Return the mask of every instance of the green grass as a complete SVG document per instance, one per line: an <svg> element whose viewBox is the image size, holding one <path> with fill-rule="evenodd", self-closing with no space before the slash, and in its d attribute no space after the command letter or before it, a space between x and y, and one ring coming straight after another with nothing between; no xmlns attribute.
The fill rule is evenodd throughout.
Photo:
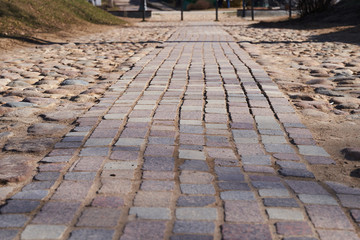
<svg viewBox="0 0 360 240"><path fill-rule="evenodd" d="M56 31L69 29L73 25L79 25L89 23L111 25L121 25L125 22L103 10L93 6L85 0L0 0L0 34L4 36L15 35L32 35L32 33L41 32L56 32Z"/></svg>

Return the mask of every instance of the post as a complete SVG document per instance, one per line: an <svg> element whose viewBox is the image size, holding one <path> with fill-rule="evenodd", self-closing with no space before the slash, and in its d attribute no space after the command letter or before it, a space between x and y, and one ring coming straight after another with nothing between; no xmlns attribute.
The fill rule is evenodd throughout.
<svg viewBox="0 0 360 240"><path fill-rule="evenodd" d="M289 18L292 18L292 5L291 7L292 3L292 2L293 1L289 0Z"/></svg>
<svg viewBox="0 0 360 240"><path fill-rule="evenodd" d="M215 0L216 4L215 2L216 10L216 17L215 21L219 21L218 18L218 0Z"/></svg>
<svg viewBox="0 0 360 240"><path fill-rule="evenodd" d="M183 21L183 12L184 8L183 10L184 1L182 0L180 0L180 3L181 7L180 5L181 11L181 21Z"/></svg>
<svg viewBox="0 0 360 240"><path fill-rule="evenodd" d="M142 21L144 22L145 21L146 7L146 0L141 0L142 6Z"/></svg>
<svg viewBox="0 0 360 240"><path fill-rule="evenodd" d="M252 20L254 20L254 0L251 0L251 12Z"/></svg>
<svg viewBox="0 0 360 240"><path fill-rule="evenodd" d="M242 14L243 19L246 15L246 8L245 10L246 4L246 0L242 0L243 9Z"/></svg>

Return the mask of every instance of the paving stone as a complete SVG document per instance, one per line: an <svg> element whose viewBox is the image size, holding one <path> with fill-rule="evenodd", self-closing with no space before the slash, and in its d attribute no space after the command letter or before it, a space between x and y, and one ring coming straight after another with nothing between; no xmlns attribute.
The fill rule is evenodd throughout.
<svg viewBox="0 0 360 240"><path fill-rule="evenodd" d="M270 219L289 220L298 220L296 221L304 220L304 216L302 212L300 210L296 209L275 208L267 208L266 211Z"/></svg>
<svg viewBox="0 0 360 240"><path fill-rule="evenodd" d="M360 208L360 195L349 195L339 194L337 195L341 203L344 207L353 208Z"/></svg>
<svg viewBox="0 0 360 240"><path fill-rule="evenodd" d="M63 235L65 233L66 227L67 226L59 225L27 225L25 229L22 233L21 235L21 239L60 239Z"/></svg>
<svg viewBox="0 0 360 240"><path fill-rule="evenodd" d="M262 197L288 197L290 196L288 190L286 189L278 189L274 188L276 189L260 189L259 191L259 195Z"/></svg>
<svg viewBox="0 0 360 240"><path fill-rule="evenodd" d="M179 158L185 159L198 160L206 160L206 158L205 153L201 151L189 150L179 150Z"/></svg>
<svg viewBox="0 0 360 240"><path fill-rule="evenodd" d="M263 201L264 206L269 207L287 207L298 208L299 206L295 199L289 198L264 198Z"/></svg>
<svg viewBox="0 0 360 240"><path fill-rule="evenodd" d="M117 162L112 161L114 162L109 162L105 163L104 168L104 170L135 170L138 166L138 162L136 161L115 161Z"/></svg>
<svg viewBox="0 0 360 240"><path fill-rule="evenodd" d="M183 183L190 183L205 184L210 183L213 181L214 177L210 173L194 171L182 171L180 177L180 182Z"/></svg>
<svg viewBox="0 0 360 240"><path fill-rule="evenodd" d="M239 200L254 201L255 199L254 193L253 193L249 191L228 191L224 192L221 192L220 194L220 198L225 201L228 200Z"/></svg>
<svg viewBox="0 0 360 240"><path fill-rule="evenodd" d="M209 168L206 162L199 160L185 160L185 161L180 167L181 170L186 170L203 171L209 171Z"/></svg>
<svg viewBox="0 0 360 240"><path fill-rule="evenodd" d="M174 146L160 145L148 145L146 149L144 154L146 155L159 156L172 157L174 150Z"/></svg>
<svg viewBox="0 0 360 240"><path fill-rule="evenodd" d="M139 240L158 239L163 239L165 234L166 225L166 221L133 221L127 223L124 230L124 234L121 236L120 240Z"/></svg>
<svg viewBox="0 0 360 240"><path fill-rule="evenodd" d="M116 179L106 178L102 178L101 183L102 183L102 187L100 188L99 193L104 194L114 195L119 194L127 194L131 192L132 190L132 181L123 179Z"/></svg>
<svg viewBox="0 0 360 240"><path fill-rule="evenodd" d="M112 196L107 196L97 195L91 204L91 206L95 207L114 208L118 208L124 206L124 200L122 197Z"/></svg>
<svg viewBox="0 0 360 240"><path fill-rule="evenodd" d="M74 181L91 181L95 179L96 173L97 172L68 172L64 177L65 180Z"/></svg>
<svg viewBox="0 0 360 240"><path fill-rule="evenodd" d="M59 200L76 201L80 201L84 199L85 199L92 184L92 182L83 181L79 182L69 181L63 181L57 190L52 197L53 200Z"/></svg>
<svg viewBox="0 0 360 240"><path fill-rule="evenodd" d="M22 199L37 200L41 200L47 196L49 192L50 191L44 190L22 190L13 196L12 199Z"/></svg>
<svg viewBox="0 0 360 240"><path fill-rule="evenodd" d="M253 181L252 184L255 188L262 189L285 189L285 187L283 183L281 182L274 182L268 181L270 182L258 181Z"/></svg>
<svg viewBox="0 0 360 240"><path fill-rule="evenodd" d="M244 222L246 222L251 223L249 222L258 223L263 223L264 221L260 211L260 207L258 205L256 201L225 201L225 221Z"/></svg>
<svg viewBox="0 0 360 240"><path fill-rule="evenodd" d="M144 171L143 174L143 179L163 180L173 180L175 175L174 172L156 171Z"/></svg>
<svg viewBox="0 0 360 240"><path fill-rule="evenodd" d="M61 224L65 225L70 224L70 223L74 217L77 210L80 206L80 202L58 202L50 201L52 202L47 202L41 209L40 211L35 217L32 222L32 223L39 224Z"/></svg>
<svg viewBox="0 0 360 240"><path fill-rule="evenodd" d="M142 182L141 186L141 190L148 191L170 191L174 189L174 181L160 181L150 180L146 180Z"/></svg>
<svg viewBox="0 0 360 240"><path fill-rule="evenodd" d="M306 204L313 204L330 205L338 205L338 204L335 199L331 196L327 195L313 195L303 194L299 194L298 196L301 201Z"/></svg>
<svg viewBox="0 0 360 240"><path fill-rule="evenodd" d="M204 207L215 203L216 200L214 196L180 196L177 201L177 206L182 207Z"/></svg>
<svg viewBox="0 0 360 240"><path fill-rule="evenodd" d="M335 164L335 161L328 157L320 156L304 156L304 159L309 163L313 165L316 164Z"/></svg>
<svg viewBox="0 0 360 240"><path fill-rule="evenodd" d="M313 235L312 230L308 223L306 222L301 222L298 221L294 222L278 222L275 224L277 233L281 235L289 236L298 235Z"/></svg>
<svg viewBox="0 0 360 240"><path fill-rule="evenodd" d="M260 166L250 165L246 165L243 167L245 172L250 172L267 173L275 173L275 172L274 168L267 166Z"/></svg>
<svg viewBox="0 0 360 240"><path fill-rule="evenodd" d="M316 146L302 145L298 145L299 150L300 154L306 155L309 156L319 156L330 157L330 156L323 148Z"/></svg>
<svg viewBox="0 0 360 240"><path fill-rule="evenodd" d="M171 192L154 192L142 191L138 191L135 197L134 202L134 206L153 207L169 207L171 202L172 194Z"/></svg>
<svg viewBox="0 0 360 240"><path fill-rule="evenodd" d="M289 145L287 144L264 144L265 149L267 152L274 153L295 153L294 149Z"/></svg>
<svg viewBox="0 0 360 240"><path fill-rule="evenodd" d="M176 219L181 220L217 220L218 215L217 210L216 208L194 208L185 207L181 208L177 208L175 211Z"/></svg>
<svg viewBox="0 0 360 240"><path fill-rule="evenodd" d="M204 194L213 195L215 194L215 190L212 184L180 184L180 188L182 193L185 194Z"/></svg>
<svg viewBox="0 0 360 240"><path fill-rule="evenodd" d="M236 155L235 155L233 150L232 149L222 148L208 148L207 146L206 150L209 156L213 158L231 159L237 159Z"/></svg>
<svg viewBox="0 0 360 240"><path fill-rule="evenodd" d="M129 213L129 215L135 215L137 218L142 219L146 219L163 220L167 220L171 219L170 213L170 209L169 208L151 207L131 207Z"/></svg>
<svg viewBox="0 0 360 240"><path fill-rule="evenodd" d="M306 171L306 166L305 164L291 161L276 161L276 164L280 166L281 168L296 169L305 169Z"/></svg>
<svg viewBox="0 0 360 240"><path fill-rule="evenodd" d="M325 183L337 193L342 194L349 194L360 195L360 188L354 188L347 186L344 184L336 182L332 182L328 181Z"/></svg>
<svg viewBox="0 0 360 240"><path fill-rule="evenodd" d="M114 234L114 230L100 229L88 229L84 228L86 229L76 229L72 231L70 236L69 240L80 240L85 239L89 240L108 239L112 239L112 238Z"/></svg>
<svg viewBox="0 0 360 240"><path fill-rule="evenodd" d="M316 182L310 181L304 181L290 180L286 180L286 183L289 184L289 185L295 193L302 194L324 195L328 195L328 192L321 186Z"/></svg>
<svg viewBox="0 0 360 240"><path fill-rule="evenodd" d="M6 205L3 205L1 208L1 213L29 213L36 209L40 204L40 202L39 201L25 200L8 200Z"/></svg>
<svg viewBox="0 0 360 240"><path fill-rule="evenodd" d="M79 156L83 156L83 157L87 156L91 157L96 156L107 156L108 154L109 149L104 147L90 147L88 148L83 148L80 153Z"/></svg>
<svg viewBox="0 0 360 240"><path fill-rule="evenodd" d="M170 240L213 240L213 236L205 235L192 234L194 235L187 234L183 234L185 235L175 235L170 237Z"/></svg>
<svg viewBox="0 0 360 240"><path fill-rule="evenodd" d="M218 180L221 181L244 181L244 177L240 170L240 168L236 167L215 167L215 171L218 177Z"/></svg>
<svg viewBox="0 0 360 240"><path fill-rule="evenodd" d="M330 228L343 229L352 230L353 228L348 219L341 209L341 208L337 206L315 205L310 205L306 206L306 208L311 220L316 228Z"/></svg>
<svg viewBox="0 0 360 240"><path fill-rule="evenodd" d="M257 155L258 156L254 155L256 156L244 156L241 158L241 162L246 165L246 164L251 165L271 165L271 160L269 156L265 156Z"/></svg>
<svg viewBox="0 0 360 240"><path fill-rule="evenodd" d="M268 225L264 224L233 224L225 223L222 227L222 231L223 239L226 240L257 240L272 239L271 233L270 233Z"/></svg>
<svg viewBox="0 0 360 240"><path fill-rule="evenodd" d="M176 221L174 225L173 232L175 233L179 233L198 234L214 234L215 224L211 222L189 221Z"/></svg>
<svg viewBox="0 0 360 240"><path fill-rule="evenodd" d="M25 224L29 219L29 217L25 215L19 214L3 214L1 215L0 216L0 227L3 228L20 228L24 226ZM1 232L0 234L0 239L2 239Z"/></svg>
<svg viewBox="0 0 360 240"><path fill-rule="evenodd" d="M286 237L281 240L317 240L317 238L313 237Z"/></svg>
<svg viewBox="0 0 360 240"><path fill-rule="evenodd" d="M0 239L5 240L11 240L15 239L15 238L19 231L18 230L14 230L0 229Z"/></svg>
<svg viewBox="0 0 360 240"><path fill-rule="evenodd" d="M121 212L120 211L113 208L102 208L88 207L90 208L85 208L76 225L77 226L101 227L115 227L120 217Z"/></svg>
<svg viewBox="0 0 360 240"><path fill-rule="evenodd" d="M91 172L95 172L99 169L103 162L106 158L104 157L81 157L75 166L74 171L82 171Z"/></svg>
<svg viewBox="0 0 360 240"><path fill-rule="evenodd" d="M350 210L351 215L356 222L360 222L360 210L356 209L352 209L354 210Z"/></svg>
<svg viewBox="0 0 360 240"><path fill-rule="evenodd" d="M174 168L174 159L169 157L145 157L144 160L143 170L154 171L172 171Z"/></svg>
<svg viewBox="0 0 360 240"><path fill-rule="evenodd" d="M237 190L246 191L250 191L250 188L248 184L243 182L218 182L218 187L222 190Z"/></svg>
<svg viewBox="0 0 360 240"><path fill-rule="evenodd" d="M340 239L353 240L358 240L359 238L359 237L356 233L351 231L335 230L317 230L320 236L320 239L323 240L336 240Z"/></svg>

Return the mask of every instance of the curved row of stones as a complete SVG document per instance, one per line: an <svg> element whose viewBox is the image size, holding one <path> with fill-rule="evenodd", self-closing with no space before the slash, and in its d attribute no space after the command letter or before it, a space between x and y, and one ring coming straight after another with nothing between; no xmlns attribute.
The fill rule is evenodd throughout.
<svg viewBox="0 0 360 240"><path fill-rule="evenodd" d="M260 66L253 61L220 26L213 24L190 24L185 27L181 27L163 44L141 59L109 89L96 105L78 119L79 125L66 135L41 162L38 173L33 181L12 197L1 208L0 221L1 225L0 236L5 239L173 239L292 239L358 239L356 222L359 218L358 202L360 189L350 188L335 182L320 183L308 169L319 164L333 164L327 153L315 144L310 133L300 121L286 99Z"/></svg>

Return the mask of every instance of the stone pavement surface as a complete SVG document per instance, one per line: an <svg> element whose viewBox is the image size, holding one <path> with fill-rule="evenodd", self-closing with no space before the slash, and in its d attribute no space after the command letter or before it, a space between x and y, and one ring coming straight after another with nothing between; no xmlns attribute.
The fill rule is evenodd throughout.
<svg viewBox="0 0 360 240"><path fill-rule="evenodd" d="M139 60L112 85L99 102L77 120L78 126L68 133L40 163L37 173L32 181L0 207L0 239L169 239L173 240L232 239L336 240L341 239L354 240L359 239L360 208L360 189L351 188L337 182L318 182L308 166L332 164L333 160L322 148L315 145L311 133L300 121L287 99L264 71L217 22L196 22L181 26L164 42Z"/></svg>

